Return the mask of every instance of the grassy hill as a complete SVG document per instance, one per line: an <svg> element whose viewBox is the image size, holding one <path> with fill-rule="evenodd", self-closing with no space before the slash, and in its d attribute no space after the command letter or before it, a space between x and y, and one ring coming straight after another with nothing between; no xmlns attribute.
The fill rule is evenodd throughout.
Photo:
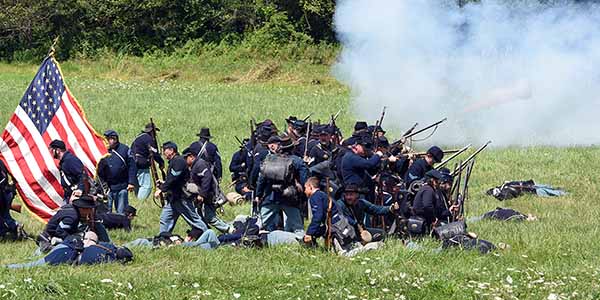
<svg viewBox="0 0 600 300"><path fill-rule="evenodd" d="M466 210L469 216L479 215L498 206L509 207L538 216L538 222L504 223L485 221L469 224L469 229L485 239L510 246L483 257L477 253L455 250L435 252L439 244L432 240L421 241L424 251L407 250L397 241L388 241L383 249L348 259L320 251L288 246L259 250L223 248L212 251L176 248L152 250L135 249L135 261L128 265L106 265L90 267L59 267L12 271L0 268L0 297L20 299L89 298L168 299L523 299L599 299L600 267L598 260L600 237L597 222L600 216L600 148L524 148L493 149L482 154L478 159L471 183L471 198ZM209 126L222 153L225 166L238 146L233 136L244 137L248 135L248 120L270 118L282 127L288 115L304 116L312 112L314 120L325 120L339 109L343 110L339 122L347 134L354 122L349 90L335 81L329 74L329 67L320 64L241 60L171 61L146 62L142 59L108 58L94 62L75 61L62 64L66 82L83 107L91 123L99 132L111 127L121 134L121 140L128 145L151 116L161 129L160 141L173 140L183 148L193 141L200 126ZM0 123L6 123L34 75L37 65L0 65ZM570 194L560 198L539 198L528 196L502 203L484 194L485 190L504 181L526 179L565 188ZM151 201L130 200L139 212L133 232L114 231L110 235L117 243L157 235L160 210ZM0 243L0 264L28 261L35 248L34 242ZM44 227L27 214L16 215L30 233L38 233ZM237 214L249 211L249 207L226 208L225 220L231 220ZM183 234L188 225L180 221L175 232ZM420 116L406 115L417 122ZM224 186L230 184L226 173Z"/></svg>

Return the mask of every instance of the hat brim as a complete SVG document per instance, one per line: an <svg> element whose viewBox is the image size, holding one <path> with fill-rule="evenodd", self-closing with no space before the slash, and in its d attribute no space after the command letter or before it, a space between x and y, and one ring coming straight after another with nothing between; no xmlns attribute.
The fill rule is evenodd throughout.
<svg viewBox="0 0 600 300"><path fill-rule="evenodd" d="M208 135L208 136L201 134L196 134L196 136L203 138L210 139L214 137L210 135Z"/></svg>

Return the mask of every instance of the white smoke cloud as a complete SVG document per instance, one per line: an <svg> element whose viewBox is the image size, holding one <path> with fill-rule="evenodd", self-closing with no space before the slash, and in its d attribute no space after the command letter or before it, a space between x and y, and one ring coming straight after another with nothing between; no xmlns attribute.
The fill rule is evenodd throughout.
<svg viewBox="0 0 600 300"><path fill-rule="evenodd" d="M335 27L343 46L339 61L334 68L334 74L351 88L355 113L373 123L384 105L389 107L383 127L406 129L416 122L425 125L446 117L450 118L428 142L452 144L493 140L495 145L588 145L600 142L600 6L593 4L558 3L542 5L535 1L486 0L459 8L454 0L339 0L335 16Z"/></svg>

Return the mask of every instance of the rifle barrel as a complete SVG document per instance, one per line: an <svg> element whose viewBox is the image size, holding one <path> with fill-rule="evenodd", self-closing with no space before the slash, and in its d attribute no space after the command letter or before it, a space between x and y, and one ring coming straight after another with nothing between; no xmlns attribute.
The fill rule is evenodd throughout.
<svg viewBox="0 0 600 300"><path fill-rule="evenodd" d="M408 129L402 136L403 137L407 136L407 135L411 134L418 125L420 123L416 122L413 126Z"/></svg>
<svg viewBox="0 0 600 300"><path fill-rule="evenodd" d="M493 141L488 141L467 158L464 162L461 163L457 171L456 169L451 175L454 176L455 176L457 172L462 172L462 171L472 159L473 159L489 145Z"/></svg>
<svg viewBox="0 0 600 300"><path fill-rule="evenodd" d="M437 168L438 170L445 165L450 161L459 155L463 153L471 147L471 144L468 144L468 145L464 147L461 149L455 150L449 150L448 152L444 151L445 155L447 153L454 153L453 155L447 158L436 166L436 170Z"/></svg>
<svg viewBox="0 0 600 300"><path fill-rule="evenodd" d="M428 126L411 133L403 136L404 139L407 139L418 134L430 129L439 125L447 120L447 118L443 118L443 119Z"/></svg>

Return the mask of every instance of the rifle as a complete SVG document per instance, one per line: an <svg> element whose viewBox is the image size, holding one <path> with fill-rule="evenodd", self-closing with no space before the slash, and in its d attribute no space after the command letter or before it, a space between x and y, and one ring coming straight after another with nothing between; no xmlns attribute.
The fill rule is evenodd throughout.
<svg viewBox="0 0 600 300"><path fill-rule="evenodd" d="M312 112L308 114L302 121L306 122L312 115L313 113Z"/></svg>
<svg viewBox="0 0 600 300"><path fill-rule="evenodd" d="M468 198L468 186L471 174L475 161L476 160L471 160L466 169L466 171L463 189L462 194L462 200L459 204L458 202L459 207L457 219L458 219L464 216L464 207L465 202Z"/></svg>
<svg viewBox="0 0 600 300"><path fill-rule="evenodd" d="M306 158L308 155L308 144L310 136L311 126L312 126L312 122L308 122L307 130L305 139L304 152L304 156L302 157Z"/></svg>
<svg viewBox="0 0 600 300"><path fill-rule="evenodd" d="M152 176L154 189L158 189L157 181L160 180L155 162L153 150L149 148L149 156L151 176ZM154 123L152 118L150 118L150 122L152 129L150 135L154 143L159 147L157 138L156 127ZM155 204L160 207L164 207L165 203L164 195L160 194L159 196L160 204L156 202L156 199L153 194L153 200ZM161 167L160 169L163 180L165 177L165 172Z"/></svg>
<svg viewBox="0 0 600 300"><path fill-rule="evenodd" d="M388 107L384 106L381 113L380 117L377 121L376 120L375 127L373 130L372 136L374 143L374 147L372 148L376 151L378 147L379 142L378 144L377 129L379 127L381 127L381 125L385 116L386 108Z"/></svg>
<svg viewBox="0 0 600 300"><path fill-rule="evenodd" d="M403 133L402 137L404 137L411 134L418 125L418 123L417 121L414 125L405 132Z"/></svg>
<svg viewBox="0 0 600 300"><path fill-rule="evenodd" d="M327 216L326 217L327 223L326 232L325 245L327 250L330 250L332 246L332 212L333 200L331 196L331 188L329 179L327 176L326 181L326 186L328 202Z"/></svg>
<svg viewBox="0 0 600 300"><path fill-rule="evenodd" d="M379 176L378 185L378 189L376 197L377 197L377 205L382 206L384 205L383 192L383 184L381 176ZM386 229L385 220L385 216L381 215L380 218L379 222L380 222L381 229L382 229L384 233ZM372 223L376 223L373 221L376 219L373 219Z"/></svg>
<svg viewBox="0 0 600 300"><path fill-rule="evenodd" d="M455 165L454 172L452 173L454 173L458 172L458 176L456 180L455 180L450 193L451 197L454 196L454 199L453 204L461 205L459 204L462 203L463 199L463 195L461 194L460 187L462 179L462 172L458 171L459 165L463 164L462 163L461 161L460 163ZM453 219L456 221L458 217L458 213L453 213Z"/></svg>
<svg viewBox="0 0 600 300"><path fill-rule="evenodd" d="M414 127L415 128L417 124L415 124L410 130L409 128L410 133L406 133L398 140L392 143L390 146L394 147L405 143L405 141L416 135L435 127L437 130L437 126L438 126L444 122L447 121L447 118L443 118L443 119L423 128L416 131L414 131Z"/></svg>
<svg viewBox="0 0 600 300"><path fill-rule="evenodd" d="M471 147L471 144L469 144L461 149L456 150L444 151L444 154L449 153L454 153L453 155L447 158L443 161L438 164L438 165L434 168L438 170L440 169L450 161L459 155L463 153Z"/></svg>
<svg viewBox="0 0 600 300"><path fill-rule="evenodd" d="M335 123L338 117L341 112L341 108L336 114L331 116L330 123L329 125L333 126L334 124L335 126Z"/></svg>
<svg viewBox="0 0 600 300"><path fill-rule="evenodd" d="M335 115L331 115L329 126L333 127L335 131L334 134L333 140L332 141L335 145L339 145L342 138L341 132L340 131L336 124L336 121L338 117L341 112L341 108Z"/></svg>
<svg viewBox="0 0 600 300"><path fill-rule="evenodd" d="M386 108L388 107L384 106L381 113L379 120L376 121L375 126L376 126L375 128L376 130L378 126L381 126L385 116L386 110Z"/></svg>
<svg viewBox="0 0 600 300"><path fill-rule="evenodd" d="M466 160L459 165L458 170L456 170L450 175L455 176L457 171L460 172L466 167L468 163L472 160L481 152L492 142L490 141L488 141L467 158Z"/></svg>

